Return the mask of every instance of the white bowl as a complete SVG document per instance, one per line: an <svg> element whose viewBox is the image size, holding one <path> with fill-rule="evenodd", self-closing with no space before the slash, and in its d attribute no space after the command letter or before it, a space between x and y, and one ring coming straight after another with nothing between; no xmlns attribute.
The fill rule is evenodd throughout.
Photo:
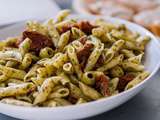
<svg viewBox="0 0 160 120"><path fill-rule="evenodd" d="M87 10L86 8L85 10L85 1L83 0L73 0L72 5L73 8L75 12L81 14L90 15L92 14L88 11Z"/></svg>
<svg viewBox="0 0 160 120"><path fill-rule="evenodd" d="M62 107L54 108L34 108L17 106L0 103L0 113L1 113L17 118L31 120L48 120L59 119L57 120L64 119L78 119L96 115L112 109L120 105L128 100L134 96L144 88L148 83L151 78L157 71L160 65L160 53L159 51L160 47L159 43L155 37L147 30L143 28L138 25L122 20L113 18L103 18L113 23L122 23L127 25L127 27L133 31L137 31L138 32L142 35L146 35L150 36L152 40L151 41L147 47L145 57L145 69L149 71L151 73L149 77L142 82L136 86L128 90L117 95L92 102L91 102L84 104L73 106ZM24 30L24 23L20 23L22 24L17 24L0 31L0 39L3 39L10 36L14 36L19 34L20 33ZM97 17L91 16L84 16L78 15L80 16L73 16L77 18L82 19L94 20Z"/></svg>

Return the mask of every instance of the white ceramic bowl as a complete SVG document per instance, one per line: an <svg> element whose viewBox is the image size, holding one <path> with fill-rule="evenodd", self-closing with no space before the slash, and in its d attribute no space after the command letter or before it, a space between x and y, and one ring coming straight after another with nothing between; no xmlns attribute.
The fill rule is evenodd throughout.
<svg viewBox="0 0 160 120"><path fill-rule="evenodd" d="M83 0L73 0L72 5L73 8L75 12L80 14L91 15L91 13L86 10L88 9L85 9L85 4Z"/></svg>
<svg viewBox="0 0 160 120"><path fill-rule="evenodd" d="M147 47L145 55L145 69L147 70L151 73L149 77L145 80L136 86L128 90L117 95L92 102L91 102L84 104L73 106L62 107L54 108L37 108L23 107L11 105L0 103L0 113L1 113L17 118L31 120L51 120L56 119L54 120L67 119L78 119L96 115L112 109L120 105L128 100L134 96L144 88L148 83L151 78L156 72L158 69L160 65L160 53L159 51L160 47L159 43L155 37L147 30L137 25L123 20L112 18L103 18L109 21L115 23L123 23L127 25L127 27L133 31L137 31L138 32L142 35L148 35L150 36L152 40L151 41ZM17 24L0 31L0 39L3 39L10 36L14 36L19 34L20 33L24 30L24 23L20 23L22 24ZM80 19L87 19L92 20L96 18L97 17L91 16L73 16Z"/></svg>

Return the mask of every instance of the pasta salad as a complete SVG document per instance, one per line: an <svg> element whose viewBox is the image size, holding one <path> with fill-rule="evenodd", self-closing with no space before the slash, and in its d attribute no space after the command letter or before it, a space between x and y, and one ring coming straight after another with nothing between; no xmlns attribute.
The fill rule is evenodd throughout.
<svg viewBox="0 0 160 120"><path fill-rule="evenodd" d="M10 104L21 106L36 107L53 107L73 105L84 103L112 96L131 88L143 81L149 74L148 72L144 70L144 66L142 63L144 56L146 46L150 39L148 36L141 36L139 33L133 32L127 28L124 24L113 24L102 19L98 19L94 21L79 20L68 18L70 11L68 10L63 10L56 16L55 20L51 19L44 23L40 23L35 21L31 21L27 22L25 30L22 32L20 37L8 38L6 40L0 41L0 102Z"/></svg>

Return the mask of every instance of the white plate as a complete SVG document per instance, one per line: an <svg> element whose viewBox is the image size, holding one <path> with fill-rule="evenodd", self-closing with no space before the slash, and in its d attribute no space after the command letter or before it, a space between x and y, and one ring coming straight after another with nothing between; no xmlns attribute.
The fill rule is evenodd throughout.
<svg viewBox="0 0 160 120"><path fill-rule="evenodd" d="M145 69L149 71L151 73L149 77L139 84L133 88L130 89L117 95L92 102L91 102L84 104L73 106L62 107L54 108L34 108L17 106L0 103L0 113L1 113L14 117L22 119L33 120L54 120L52 119L58 120L63 119L61 120L68 119L78 119L96 115L112 109L120 105L128 100L134 96L144 88L148 83L151 78L157 71L160 65L160 54L159 50L160 46L159 43L155 37L147 30L137 25L123 20L112 18L104 18L107 20L114 23L123 23L127 25L132 31L136 31L140 33L142 35L149 35L152 39L147 48L145 56L146 60L145 61ZM24 23L21 23L5 29L0 31L0 36L2 39L7 37L10 36L14 36L19 34L24 28ZM93 20L96 17L92 16L82 16L78 15L80 16L74 16L77 18Z"/></svg>

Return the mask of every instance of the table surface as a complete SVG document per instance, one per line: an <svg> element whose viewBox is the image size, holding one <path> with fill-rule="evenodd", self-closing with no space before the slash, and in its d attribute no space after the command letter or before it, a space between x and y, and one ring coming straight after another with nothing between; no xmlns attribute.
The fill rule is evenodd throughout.
<svg viewBox="0 0 160 120"><path fill-rule="evenodd" d="M130 100L122 105L110 111L97 116L91 117L83 120L102 120L106 119L111 120L159 120L160 118L160 88L159 90L160 82L160 69L155 76L154 76L150 82L150 84L143 89L140 93ZM13 118L0 114L0 120L19 120L14 118ZM61 6L61 8L66 8L66 4L65 6ZM67 6L71 5L72 4L68 4Z"/></svg>

